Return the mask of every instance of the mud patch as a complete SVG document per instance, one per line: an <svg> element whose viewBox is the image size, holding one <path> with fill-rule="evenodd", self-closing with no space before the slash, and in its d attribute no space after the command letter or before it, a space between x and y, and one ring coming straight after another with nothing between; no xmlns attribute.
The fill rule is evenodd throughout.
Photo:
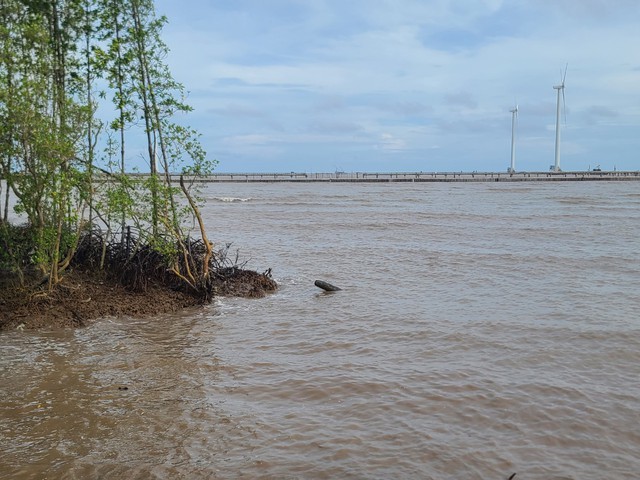
<svg viewBox="0 0 640 480"><path fill-rule="evenodd" d="M149 284L145 292L137 292L126 288L117 282L103 275L75 270L68 272L51 293L39 285L40 279L31 278L25 283L25 287L20 287L17 280L10 275L0 273L0 330L75 327L82 327L99 318L128 316L138 318L173 312L186 308L203 305L202 299L184 292L171 289L165 285ZM253 271L236 268L228 268L215 272L212 276L214 294L220 296L239 296L251 298L259 298L277 289L277 285L267 272L261 274Z"/></svg>

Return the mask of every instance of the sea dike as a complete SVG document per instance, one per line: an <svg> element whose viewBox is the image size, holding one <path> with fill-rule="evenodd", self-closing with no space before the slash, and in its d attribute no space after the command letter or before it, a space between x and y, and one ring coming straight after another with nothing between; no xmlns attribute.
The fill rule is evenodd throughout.
<svg viewBox="0 0 640 480"><path fill-rule="evenodd" d="M535 181L627 181L640 180L640 171L568 171L566 172L517 172L513 173L503 172L408 172L386 173L343 172L327 173L219 173L203 177L198 177L196 181L209 183L224 182L261 182L265 183L282 182L364 182L372 183L381 182L512 182ZM172 181L179 181L179 175L172 175Z"/></svg>

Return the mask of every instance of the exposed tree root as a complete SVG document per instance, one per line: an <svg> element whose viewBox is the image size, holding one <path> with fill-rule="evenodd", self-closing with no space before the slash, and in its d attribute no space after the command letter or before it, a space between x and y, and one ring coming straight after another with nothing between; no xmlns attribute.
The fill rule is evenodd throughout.
<svg viewBox="0 0 640 480"><path fill-rule="evenodd" d="M108 236L96 231L83 233L69 269L52 291L47 289L40 273L27 269L26 279L21 282L18 275L7 270L0 270L0 330L15 328L31 328L85 325L88 321L105 316L140 316L170 312L186 307L207 304L216 296L240 296L250 298L262 297L278 288L269 270L263 273L245 270L236 257L229 258L229 245L209 255L202 240L185 239L181 242L183 247L171 253L162 253L148 245L141 245L132 234L122 238L118 235ZM205 282L187 282L186 270L192 278L206 278ZM206 268L202 261L208 257ZM209 271L207 276L202 275L203 271Z"/></svg>

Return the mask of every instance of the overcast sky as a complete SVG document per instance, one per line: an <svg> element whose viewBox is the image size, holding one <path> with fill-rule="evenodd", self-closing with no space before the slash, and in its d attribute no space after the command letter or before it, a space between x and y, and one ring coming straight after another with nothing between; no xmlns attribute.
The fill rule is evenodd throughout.
<svg viewBox="0 0 640 480"><path fill-rule="evenodd" d="M566 121L562 119L561 169L568 171L590 168L640 170L640 0L201 0L156 0L157 11L170 19L163 36L171 51L168 61L175 76L190 91L189 102L195 109L186 122L199 130L210 158L219 160L218 172L448 171L505 171L510 163L511 109L519 104L516 171L546 171L554 160L556 91L566 64Z"/></svg>

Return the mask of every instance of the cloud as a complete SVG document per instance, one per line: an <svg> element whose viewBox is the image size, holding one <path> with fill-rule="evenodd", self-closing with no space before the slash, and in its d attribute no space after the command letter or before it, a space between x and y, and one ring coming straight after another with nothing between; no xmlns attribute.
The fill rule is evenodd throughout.
<svg viewBox="0 0 640 480"><path fill-rule="evenodd" d="M393 153L398 153L403 151L407 149L407 145L405 139L398 138L391 134L386 132L381 134L377 148L379 148L382 150Z"/></svg>
<svg viewBox="0 0 640 480"><path fill-rule="evenodd" d="M433 111L432 107L416 100L399 101L387 100L376 105L376 107L383 111L391 113L396 115L405 117L418 116L423 116Z"/></svg>
<svg viewBox="0 0 640 480"><path fill-rule="evenodd" d="M615 123L620 116L618 112L614 110L609 107L601 105L595 105L588 107L585 111L585 120L586 124L591 125L605 124L605 123L610 125Z"/></svg>
<svg viewBox="0 0 640 480"><path fill-rule="evenodd" d="M315 109L322 112L333 112L346 109L348 105L346 98L340 95L329 95L325 96L320 96L317 100L316 104L314 108Z"/></svg>
<svg viewBox="0 0 640 480"><path fill-rule="evenodd" d="M474 109L478 107L478 103L476 99L468 92L459 92L455 93L452 93L445 95L445 100L446 104L451 106L458 107L463 107L469 109Z"/></svg>
<svg viewBox="0 0 640 480"><path fill-rule="evenodd" d="M209 109L210 112L215 114L220 115L227 117L231 116L235 117L263 118L267 115L264 111L249 105L235 104L229 104L218 108L213 108Z"/></svg>
<svg viewBox="0 0 640 480"><path fill-rule="evenodd" d="M353 0L349 2L334 0L294 0L214 2L194 0L181 4L168 0L156 0L157 10L170 16L165 38L172 51L169 60L176 77L192 92L189 99L196 109L197 127L203 127L207 150L230 154L236 147L247 155L270 157L276 170L279 162L296 163L302 171L310 150L332 170L331 159L346 153L371 160L369 164L397 168L400 157L410 165L434 144L439 146L431 161L461 162L458 169L502 169L510 152L503 150L510 136L510 107L520 104L520 157L536 159L545 170L553 156L553 130L555 126L555 85L565 64L569 63L565 90L569 122L567 162L575 152L586 159L608 140L596 128L613 124L633 126L640 124L640 108L634 100L640 97L640 50L628 47L640 43L640 3L635 0L553 0L527 1L482 0L471 2L452 0ZM638 135L625 132L625 140L616 142L618 164L637 169ZM474 142L472 152L465 154L466 136L480 133L483 140ZM469 164L467 158L485 158L488 165ZM391 162L388 152L398 153Z"/></svg>
<svg viewBox="0 0 640 480"><path fill-rule="evenodd" d="M600 105L595 105L588 108L586 113L591 117L608 118L614 118L620 116L617 112L608 107Z"/></svg>
<svg viewBox="0 0 640 480"><path fill-rule="evenodd" d="M229 137L225 139L225 143L229 146L245 147L248 146L260 146L268 144L273 142L274 138L267 135L253 134L249 134L245 135L238 135Z"/></svg>
<svg viewBox="0 0 640 480"><path fill-rule="evenodd" d="M563 16L569 14L574 18L581 21L590 20L599 24L604 22L617 21L621 19L637 18L640 14L640 4L635 0L617 0L613 2L609 0L540 0L540 6L547 11L556 13Z"/></svg>
<svg viewBox="0 0 640 480"><path fill-rule="evenodd" d="M355 123L348 122L337 120L318 120L311 122L308 128L310 132L325 134L337 134L341 135L358 133L363 130L362 126Z"/></svg>

